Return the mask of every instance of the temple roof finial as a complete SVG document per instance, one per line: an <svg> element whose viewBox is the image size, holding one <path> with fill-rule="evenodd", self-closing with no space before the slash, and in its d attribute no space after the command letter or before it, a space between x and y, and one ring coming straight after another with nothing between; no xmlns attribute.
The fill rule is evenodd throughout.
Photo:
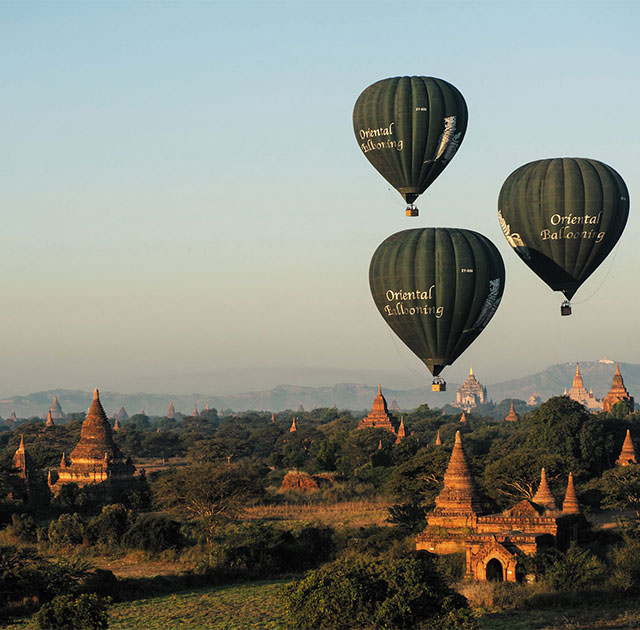
<svg viewBox="0 0 640 630"><path fill-rule="evenodd" d="M98 388L95 388L93 394L93 400L95 401L99 401L99 392Z"/></svg>

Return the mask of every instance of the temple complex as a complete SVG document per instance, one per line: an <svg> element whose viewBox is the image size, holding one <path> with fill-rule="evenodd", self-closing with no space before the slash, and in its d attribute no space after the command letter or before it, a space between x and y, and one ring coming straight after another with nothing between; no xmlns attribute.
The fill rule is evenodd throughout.
<svg viewBox="0 0 640 630"><path fill-rule="evenodd" d="M112 482L128 481L133 479L135 468L129 459L125 460L119 449L113 441L112 429L99 399L99 391L95 389L92 404L82 425L80 440L68 457L63 453L57 475L50 475L49 484L52 493L56 494L64 484L73 483L82 486Z"/></svg>
<svg viewBox="0 0 640 630"><path fill-rule="evenodd" d="M519 418L515 411L514 406L513 400L511 400L510 410L505 418L505 421L514 422L518 422Z"/></svg>
<svg viewBox="0 0 640 630"><path fill-rule="evenodd" d="M519 560L519 554L533 555L545 547L554 546L565 549L571 541L576 539L580 530L586 527L586 521L580 513L571 475L569 479L562 511L558 510L553 496L548 486L543 468L539 488L532 500L522 500L511 508L497 514L481 515L481 504L466 461L460 432L457 432L451 458L444 476L444 486L435 501L435 508L426 515L427 526L416 538L416 548L439 554L446 554L464 551L466 555L466 575L477 580L519 581L525 578Z"/></svg>
<svg viewBox="0 0 640 630"><path fill-rule="evenodd" d="M168 407L167 416L170 419L175 419L175 408L172 401L171 400Z"/></svg>
<svg viewBox="0 0 640 630"><path fill-rule="evenodd" d="M55 395L49 410L50 415L53 420L61 420L65 418L65 415L58 400L57 395Z"/></svg>
<svg viewBox="0 0 640 630"><path fill-rule="evenodd" d="M602 411L602 403L595 398L592 390L587 391L584 385L582 377L579 370L579 364L576 362L576 371L573 380L572 386L566 395L571 399L583 404L588 411Z"/></svg>
<svg viewBox="0 0 640 630"><path fill-rule="evenodd" d="M624 384L618 363L616 363L616 370L613 379L611 388L607 395L602 400L602 410L607 413L615 404L621 402L625 404L629 413L633 412L635 407L634 400L630 395Z"/></svg>
<svg viewBox="0 0 640 630"><path fill-rule="evenodd" d="M471 366L468 377L464 383L458 389L456 395L456 400L453 406L459 407L468 411L481 404L487 403L487 393L486 388L480 384L474 375Z"/></svg>
<svg viewBox="0 0 640 630"><path fill-rule="evenodd" d="M381 391L381 385L379 385L377 394L374 400L371 412L359 422L357 429L372 428L382 428L396 434L395 422L389 412L386 400Z"/></svg>
<svg viewBox="0 0 640 630"><path fill-rule="evenodd" d="M621 466L626 466L636 464L638 463L635 451L634 445L631 438L629 429L627 429L626 435L622 447L620 455L616 461L616 465Z"/></svg>

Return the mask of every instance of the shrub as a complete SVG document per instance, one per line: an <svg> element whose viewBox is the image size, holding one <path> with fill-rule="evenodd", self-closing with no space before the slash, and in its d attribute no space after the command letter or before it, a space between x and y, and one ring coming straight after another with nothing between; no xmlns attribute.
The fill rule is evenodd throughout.
<svg viewBox="0 0 640 630"><path fill-rule="evenodd" d="M130 526L132 518L132 514L123 504L113 504L104 506L100 515L93 518L89 523L87 529L87 537L91 543L101 543L111 545L115 545L119 544L121 538Z"/></svg>
<svg viewBox="0 0 640 630"><path fill-rule="evenodd" d="M609 578L609 582L613 588L624 591L636 590L640 588L640 541L632 537L627 537L623 545L613 549L610 556L611 573Z"/></svg>
<svg viewBox="0 0 640 630"><path fill-rule="evenodd" d="M290 627L302 630L321 628L328 630L339 630L381 628L416 628L446 630L478 627L464 598L448 588L436 569L431 557L422 551L403 558L390 560L375 559L362 554L350 553L316 570L311 571L301 580L293 583L285 591L285 613Z"/></svg>
<svg viewBox="0 0 640 630"><path fill-rule="evenodd" d="M33 543L37 542L37 527L34 518L28 514L14 514L11 515L11 524L8 529L8 530L17 540L28 543Z"/></svg>
<svg viewBox="0 0 640 630"><path fill-rule="evenodd" d="M132 526L122 535L122 546L154 552L158 552L169 549L179 549L183 543L180 523L165 516L146 514L138 517Z"/></svg>
<svg viewBox="0 0 640 630"><path fill-rule="evenodd" d="M544 581L557 591L573 591L592 587L603 580L605 573L602 563L588 550L580 548L572 544L566 554L559 554L544 568Z"/></svg>
<svg viewBox="0 0 640 630"><path fill-rule="evenodd" d="M108 618L107 605L108 601L93 594L84 594L77 597L73 595L62 595L55 598L50 602L43 605L35 616L35 627L39 630L99 630L108 628Z"/></svg>
<svg viewBox="0 0 640 630"><path fill-rule="evenodd" d="M82 543L85 529L84 524L76 512L72 514L61 514L57 521L52 521L49 526L48 534L48 538L51 543L55 545L76 545Z"/></svg>

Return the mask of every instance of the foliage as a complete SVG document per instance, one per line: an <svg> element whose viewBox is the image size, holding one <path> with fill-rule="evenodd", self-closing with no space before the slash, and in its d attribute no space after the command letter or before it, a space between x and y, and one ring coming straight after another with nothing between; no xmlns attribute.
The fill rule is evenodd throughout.
<svg viewBox="0 0 640 630"><path fill-rule="evenodd" d="M424 529L426 522L425 517L427 509L418 502L414 501L408 503L392 505L388 510L389 516L387 520L391 523L399 526L408 533L416 533Z"/></svg>
<svg viewBox="0 0 640 630"><path fill-rule="evenodd" d="M62 595L43 605L35 616L35 625L38 630L99 630L108 628L108 622L107 601L92 593L77 596L71 595Z"/></svg>
<svg viewBox="0 0 640 630"><path fill-rule="evenodd" d="M599 486L602 493L602 506L607 509L630 510L635 511L636 519L640 519L640 465L629 465L627 466L619 466L604 473L600 481Z"/></svg>
<svg viewBox="0 0 640 630"><path fill-rule="evenodd" d="M90 520L86 529L88 539L90 543L101 543L111 545L118 545L122 536L129 527L133 518L133 514L123 504L113 504L103 506L101 514Z"/></svg>
<svg viewBox="0 0 640 630"><path fill-rule="evenodd" d="M307 526L297 530L283 529L259 522L230 525L217 532L214 538L210 555L209 566L214 570L228 575L247 578L270 577L289 571L299 571L328 559L334 548L331 528Z"/></svg>
<svg viewBox="0 0 640 630"><path fill-rule="evenodd" d="M603 564L587 549L582 549L572 543L565 555L559 553L554 556L550 556L547 565L544 569L543 580L555 590L568 592L580 590L594 586L602 582L605 572Z"/></svg>
<svg viewBox="0 0 640 630"><path fill-rule="evenodd" d="M217 526L235 517L249 501L263 495L265 470L262 466L247 464L220 464L208 463L170 470L160 474L152 485L154 499L160 507L191 518L199 519L205 526L207 542L211 543Z"/></svg>
<svg viewBox="0 0 640 630"><path fill-rule="evenodd" d="M71 514L61 514L58 519L50 523L48 531L48 540L55 545L76 545L82 543L85 532L85 526L78 514L74 512Z"/></svg>
<svg viewBox="0 0 640 630"><path fill-rule="evenodd" d="M163 515L144 514L139 516L122 537L122 546L154 552L159 552L168 549L179 549L183 543L180 523Z"/></svg>
<svg viewBox="0 0 640 630"><path fill-rule="evenodd" d="M290 584L285 594L285 610L290 627L305 630L320 628L328 630L339 630L375 628L456 628L465 626L449 625L462 620L448 614L466 607L465 599L448 588L436 570L430 557L423 553L392 560L373 559L366 555L350 553L316 570L310 571L302 580ZM469 615L464 621L470 629L477 627Z"/></svg>

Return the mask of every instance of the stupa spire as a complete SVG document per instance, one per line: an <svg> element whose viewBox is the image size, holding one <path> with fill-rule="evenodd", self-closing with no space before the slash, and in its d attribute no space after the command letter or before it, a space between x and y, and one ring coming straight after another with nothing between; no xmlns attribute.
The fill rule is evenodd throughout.
<svg viewBox="0 0 640 630"><path fill-rule="evenodd" d="M557 510L557 506L554 498L549 488L547 481L545 468L541 468L541 477L540 484L537 491L532 500L535 503L543 507L547 510L552 511Z"/></svg>
<svg viewBox="0 0 640 630"><path fill-rule="evenodd" d="M52 418L52 414L51 409L48 410L47 419L45 424L45 428L51 428L55 426Z"/></svg>
<svg viewBox="0 0 640 630"><path fill-rule="evenodd" d="M563 513L570 514L576 514L580 513L579 505L576 492L574 487L573 476L571 472L569 474L568 482L562 509Z"/></svg>
<svg viewBox="0 0 640 630"><path fill-rule="evenodd" d="M460 431L456 431L454 446L448 466L444 476L444 487L436 499L436 510L451 513L476 513L480 511L481 505L471 476L463 449Z"/></svg>
<svg viewBox="0 0 640 630"><path fill-rule="evenodd" d="M289 432L292 433L297 431L296 420L296 419L294 416Z"/></svg>
<svg viewBox="0 0 640 630"><path fill-rule="evenodd" d="M508 421L513 422L518 421L518 416L515 412L513 398L511 401L510 409L506 417L505 416L505 421Z"/></svg>
<svg viewBox="0 0 640 630"><path fill-rule="evenodd" d="M403 416L402 415L400 425L398 429L396 441L396 443L399 443L402 439L406 437L406 433Z"/></svg>
<svg viewBox="0 0 640 630"><path fill-rule="evenodd" d="M617 460L616 459L616 464L620 466L625 466L638 463L637 460L634 445L630 435L630 431L628 428L626 434L622 447L621 452Z"/></svg>
<svg viewBox="0 0 640 630"><path fill-rule="evenodd" d="M439 446L442 445L441 437L440 435L440 431L438 428L435 443L435 445Z"/></svg>

